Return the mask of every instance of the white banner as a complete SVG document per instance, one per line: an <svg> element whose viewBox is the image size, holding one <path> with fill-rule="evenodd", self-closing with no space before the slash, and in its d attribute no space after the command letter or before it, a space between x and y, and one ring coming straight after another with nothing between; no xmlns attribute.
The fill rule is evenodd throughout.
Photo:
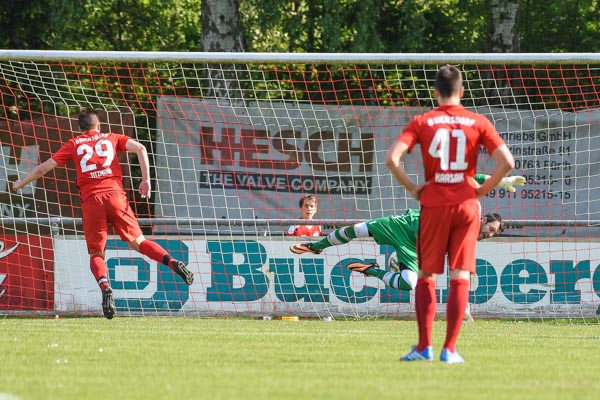
<svg viewBox="0 0 600 400"><path fill-rule="evenodd" d="M291 315L319 317L328 316L367 316L414 317L414 298L411 293L388 288L378 279L346 270L347 263L358 260L375 261L386 266L386 258L393 250L369 240L357 240L347 245L328 248L320 255L294 255L289 250L290 240L215 240L160 241L161 245L186 262L195 275L195 282L190 288L168 268L127 249L125 244L117 240L108 241L106 258L119 314L233 315L270 316ZM549 242L523 241L502 242L488 241L478 243L477 276L473 280L469 299L474 315L514 317L598 318L600 305L600 242L555 241ZM100 311L101 295L85 258L77 255L86 254L85 241L57 239L55 243L55 308L60 311ZM440 276L437 283L439 310L443 316L448 295L447 276Z"/></svg>
<svg viewBox="0 0 600 400"><path fill-rule="evenodd" d="M163 97L158 100L158 131L156 149L156 163L158 190L157 213L165 217L188 218L234 218L287 219L299 217L298 201L303 193L316 193L319 199L318 219L364 220L402 212L419 206L392 177L384 163L385 154L412 116L424 110L395 107L345 107L304 104L269 103L240 107L233 105L180 97ZM584 222L600 219L600 151L600 135L593 130L600 125L600 110L589 110L578 113L565 113L558 110L544 111L518 111L496 108L476 110L491 119L515 156L516 168L513 174L525 175L529 183L512 195L499 188L482 200L483 212L500 212L506 219L549 220L578 220ZM534 232L536 236L562 235L589 237L590 230L567 227ZM407 158L407 171L417 180L423 180L419 148ZM486 154L482 154L479 172L492 173L494 163Z"/></svg>

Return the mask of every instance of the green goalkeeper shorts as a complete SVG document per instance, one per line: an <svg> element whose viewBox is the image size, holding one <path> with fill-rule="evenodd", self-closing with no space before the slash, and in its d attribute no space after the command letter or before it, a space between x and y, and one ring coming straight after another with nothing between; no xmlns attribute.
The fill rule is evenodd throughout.
<svg viewBox="0 0 600 400"><path fill-rule="evenodd" d="M389 245L395 248L399 262L404 264L411 270L418 273L418 268L416 248L416 244L419 225L419 221L420 211L409 209L405 214L383 217L367 221L367 227L371 235L378 244L383 245Z"/></svg>

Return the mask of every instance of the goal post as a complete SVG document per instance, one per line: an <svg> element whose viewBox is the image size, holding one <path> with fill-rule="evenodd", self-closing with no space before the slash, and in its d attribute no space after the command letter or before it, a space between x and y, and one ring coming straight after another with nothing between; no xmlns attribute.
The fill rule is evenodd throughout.
<svg viewBox="0 0 600 400"><path fill-rule="evenodd" d="M80 204L73 165L57 169L17 193L10 185L45 160L77 132L77 113L85 107L99 110L103 130L126 134L146 145L151 163L153 194L149 200L138 197L139 165L133 155L121 154L125 188L145 234L187 263L197 278L189 288L170 269L131 250L116 236L110 236L105 255L119 315L297 317L414 317L414 294L392 289L374 277L366 278L345 268L349 262L361 260L385 265L394 249L365 238L328 248L318 255L293 255L290 245L323 238L286 236L290 225L321 225L325 235L343 226L419 208L417 204L393 178L383 161L387 150L413 116L434 107L433 82L438 66L449 63L462 68L465 90L463 105L489 117L513 153L517 164L512 174L525 176L527 183L512 194L498 187L481 200L483 213L500 212L508 227L501 237L480 242L477 251L477 273L472 280L469 300L474 317L577 319L598 322L600 305L600 55L589 53L547 54L357 54L103 52L0 50L0 222L0 314L101 315L101 294L89 269L89 258L81 226ZM319 200L315 220L301 220L299 200L310 193ZM423 181L420 157L417 150L406 159L406 170L417 181ZM446 275L437 278L439 315L444 315L448 291ZM491 173L494 163L483 149L477 172Z"/></svg>

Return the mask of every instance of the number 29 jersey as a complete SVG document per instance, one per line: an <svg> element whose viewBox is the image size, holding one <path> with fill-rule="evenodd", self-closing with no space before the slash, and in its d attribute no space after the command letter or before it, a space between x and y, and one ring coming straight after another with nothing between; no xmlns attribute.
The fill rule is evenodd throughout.
<svg viewBox="0 0 600 400"><path fill-rule="evenodd" d="M82 202L95 193L114 191L124 191L122 180L122 171L118 160L117 153L126 151L126 143L130 138L124 135L112 133L101 133L95 130L91 130L69 140L52 157L59 166L64 166L70 159L74 162L77 175L77 185L80 191Z"/></svg>
<svg viewBox="0 0 600 400"><path fill-rule="evenodd" d="M443 105L433 110L415 117L397 139L407 145L410 151L419 142L424 166L425 179L427 183L423 189L420 200L421 206L446 206L459 204L469 199L477 199L475 190L477 184L474 178L476 170L479 147L484 145L489 155L504 142L492 124L485 116L477 114L466 109L461 105Z"/></svg>

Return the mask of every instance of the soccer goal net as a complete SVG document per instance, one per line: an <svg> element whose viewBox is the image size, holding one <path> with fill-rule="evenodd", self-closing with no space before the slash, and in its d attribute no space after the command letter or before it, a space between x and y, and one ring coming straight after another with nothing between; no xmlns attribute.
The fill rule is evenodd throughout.
<svg viewBox="0 0 600 400"><path fill-rule="evenodd" d="M489 117L517 159L513 175L524 176L527 182L512 193L498 187L481 200L482 213L500 213L507 227L500 237L478 242L477 273L472 279L469 300L474 317L533 318L561 318L599 321L600 303L600 54L293 54L94 52L0 50L0 202L2 210L0 240L0 313L24 315L101 315L101 293L92 274L81 222L81 207L74 166L59 167L17 193L10 187L78 133L77 114L88 107L99 111L103 130L125 134L146 145L150 157L153 197L143 200L136 191L141 176L137 158L120 153L126 191L146 238L156 241L178 259L185 261L196 278L190 287L167 267L130 249L119 237L111 234L104 253L119 315L295 317L414 317L414 293L391 288L380 280L347 270L348 262L377 262L384 270L394 248L367 237L328 247L319 254L293 254L291 245L319 241L325 237L287 235L296 226L307 232L319 225L323 236L335 229L375 218L402 214L419 206L393 178L383 161L387 150L413 116L435 106L432 87L437 68L450 62L464 71L464 106ZM307 194L317 198L317 212L313 220L304 219L299 202ZM405 167L415 181L423 181L419 151L407 158ZM443 317L448 294L447 275L437 277L439 315ZM491 174L494 162L482 149L477 172Z"/></svg>

